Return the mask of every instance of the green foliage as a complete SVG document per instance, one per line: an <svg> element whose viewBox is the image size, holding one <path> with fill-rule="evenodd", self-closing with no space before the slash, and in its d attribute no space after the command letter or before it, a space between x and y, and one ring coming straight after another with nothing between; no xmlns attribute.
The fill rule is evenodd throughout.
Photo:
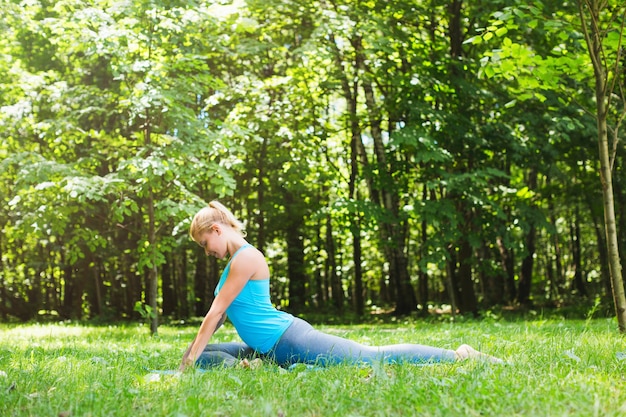
<svg viewBox="0 0 626 417"><path fill-rule="evenodd" d="M148 322L154 318L156 317L156 313L152 308L152 307L146 304L144 304L139 301L137 301L134 307L134 311L138 312L145 321Z"/></svg>
<svg viewBox="0 0 626 417"><path fill-rule="evenodd" d="M134 303L146 299L146 272L158 267L161 307L179 318L201 313L210 299L212 280L220 265L206 262L192 249L186 232L191 216L210 199L221 198L247 223L248 237L270 257L277 301L287 305L292 279L304 290L303 305L317 309L330 305L335 297L344 308L354 303L356 265L362 266L368 305L387 307L425 282L424 305L449 303L446 287L465 264L483 308L515 302L509 296L489 301L485 264L501 286L517 286L530 232L537 230L532 298L539 303L579 302L579 294L571 290L575 272L581 271L590 297L607 297L601 225L602 212L596 178L595 120L584 110L594 106L591 71L575 4L491 2L487 5L465 4L457 16L442 2L293 2L277 1L220 2L64 1L2 1L0 52L0 194L0 253L0 301L2 317L29 318L28 311L58 310L63 317L139 317ZM616 57L620 46L617 31L606 30L606 58ZM404 264L412 288L396 289L396 278ZM504 282L506 257L513 260L510 282ZM303 244L300 257L285 255L294 244ZM468 241L472 252L459 260L459 247ZM575 242L582 242L583 261L575 261ZM622 149L618 144L615 170L622 171ZM571 233L573 217L583 234L578 240Z"/></svg>
<svg viewBox="0 0 626 417"><path fill-rule="evenodd" d="M467 40L466 42L476 44L498 40L496 48L487 53L482 61L484 74L489 77L501 77L507 79L515 79L519 93L517 100L536 99L540 101L546 101L545 91L558 91L562 100L568 101L575 97L569 96L569 88L573 82L585 85L591 89L594 77L577 10L551 10L539 3L531 5L515 5L494 13L491 25L483 29L481 34ZM621 44L619 31L607 27L604 47L605 59L609 62L613 61ZM526 29L531 27L533 36L543 36L546 40L536 46L528 43Z"/></svg>

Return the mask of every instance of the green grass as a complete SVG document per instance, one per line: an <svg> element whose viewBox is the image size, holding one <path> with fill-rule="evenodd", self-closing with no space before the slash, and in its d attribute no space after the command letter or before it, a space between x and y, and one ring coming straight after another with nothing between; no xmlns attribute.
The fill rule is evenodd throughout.
<svg viewBox="0 0 626 417"><path fill-rule="evenodd" d="M327 326L316 327L370 344L414 342L453 348L464 342L510 361L506 366L469 363L427 366L399 365L365 367L337 366L320 370L295 369L288 372L266 362L260 369L220 369L202 373L190 372L180 375L151 376L145 369L176 369L182 353L196 331L195 327L162 326L158 337L150 337L146 328L139 326L87 326L72 324L0 325L0 416L352 416L626 416L626 344L613 319L508 321L491 320L457 323L410 321L396 324ZM226 325L215 337L215 341L238 340L233 328Z"/></svg>

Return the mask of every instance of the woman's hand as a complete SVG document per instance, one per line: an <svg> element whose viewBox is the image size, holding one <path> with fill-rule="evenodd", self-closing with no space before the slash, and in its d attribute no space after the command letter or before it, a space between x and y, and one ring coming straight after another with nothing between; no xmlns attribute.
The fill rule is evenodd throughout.
<svg viewBox="0 0 626 417"><path fill-rule="evenodd" d="M194 362L193 358L192 358L188 356L184 356L181 362L181 364L179 368L179 371L183 372L184 371L188 368L192 368L195 365Z"/></svg>
<svg viewBox="0 0 626 417"><path fill-rule="evenodd" d="M180 366L179 367L179 371L183 372L186 368L194 366L194 361L193 357L190 357L191 350L196 339L194 337L194 339L187 349L183 355Z"/></svg>

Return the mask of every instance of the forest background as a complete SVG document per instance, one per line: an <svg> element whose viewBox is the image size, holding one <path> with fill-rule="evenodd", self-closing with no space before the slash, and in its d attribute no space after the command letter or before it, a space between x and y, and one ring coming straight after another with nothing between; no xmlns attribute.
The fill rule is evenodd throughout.
<svg viewBox="0 0 626 417"><path fill-rule="evenodd" d="M205 255L188 237L190 217L210 200L219 199L246 223L248 239L268 256L272 274L272 297L279 307L298 313L310 311L363 316L370 313L425 314L448 305L453 313L470 314L511 307L573 307L614 315L613 291L603 203L607 203L598 144L598 102L610 100L606 113L618 249L623 247L626 228L626 194L621 123L624 118L624 5L616 1L551 2L432 0L273 0L223 1L1 0L0 83L0 318L5 321L47 318L112 320L149 317L156 332L157 315L180 319L206 314L223 263ZM602 24L601 51L611 83L600 95L585 22Z"/></svg>

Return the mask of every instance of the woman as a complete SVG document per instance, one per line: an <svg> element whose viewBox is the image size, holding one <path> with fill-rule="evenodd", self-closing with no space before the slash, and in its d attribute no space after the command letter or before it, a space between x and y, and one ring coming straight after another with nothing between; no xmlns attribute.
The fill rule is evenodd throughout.
<svg viewBox="0 0 626 417"><path fill-rule="evenodd" d="M203 248L207 254L219 259L230 258L215 290L215 298L200 327L197 335L183 356L181 370L191 366L234 365L241 359L257 356L271 359L283 367L296 363L317 364L322 365L345 362L350 363L381 361L388 363L397 362L428 363L433 362L451 362L464 359L475 358L497 363L501 360L479 352L467 345L462 345L456 351L415 344L403 344L383 346L366 346L350 340L317 331L307 322L275 308L270 301L269 281L270 271L263 254L246 241L242 223L221 203L214 201L194 215L190 229L190 237ZM212 336L228 315L244 343L207 344Z"/></svg>

